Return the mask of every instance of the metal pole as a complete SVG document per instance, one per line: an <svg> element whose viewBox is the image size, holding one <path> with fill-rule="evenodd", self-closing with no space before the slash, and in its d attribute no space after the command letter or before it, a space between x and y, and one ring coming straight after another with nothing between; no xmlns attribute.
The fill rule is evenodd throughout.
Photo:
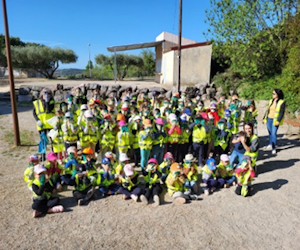
<svg viewBox="0 0 300 250"><path fill-rule="evenodd" d="M3 12L4 23L5 35L6 52L7 60L7 64L9 76L10 90L10 95L12 111L13 122L14 128L14 132L15 146L19 146L21 145L20 140L19 125L18 120L17 109L15 91L14 83L13 70L11 60L10 40L9 35L8 21L7 16L6 5L6 1L2 0Z"/></svg>
<svg viewBox="0 0 300 250"><path fill-rule="evenodd" d="M117 75L116 70L116 46L114 49L114 80L116 84Z"/></svg>
<svg viewBox="0 0 300 250"><path fill-rule="evenodd" d="M89 75L91 79L92 77L91 65L90 54L90 44L91 46L90 42L88 45L89 49Z"/></svg>
<svg viewBox="0 0 300 250"><path fill-rule="evenodd" d="M177 89L178 93L180 91L181 77L181 45L182 29L182 0L179 0L179 24L178 41L178 76Z"/></svg>

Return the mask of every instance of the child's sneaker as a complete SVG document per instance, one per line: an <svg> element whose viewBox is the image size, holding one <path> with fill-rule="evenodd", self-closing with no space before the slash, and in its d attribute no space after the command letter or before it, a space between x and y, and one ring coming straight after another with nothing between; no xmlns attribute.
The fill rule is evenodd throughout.
<svg viewBox="0 0 300 250"><path fill-rule="evenodd" d="M277 154L276 149L273 149L272 151L272 155L276 155Z"/></svg>
<svg viewBox="0 0 300 250"><path fill-rule="evenodd" d="M33 212L33 218L35 218L39 217L42 213L42 212L35 210Z"/></svg>
<svg viewBox="0 0 300 250"><path fill-rule="evenodd" d="M160 200L158 195L154 195L153 199L154 203L155 208L156 207L160 205Z"/></svg>
<svg viewBox="0 0 300 250"><path fill-rule="evenodd" d="M207 196L209 195L209 190L204 190L204 195Z"/></svg>
<svg viewBox="0 0 300 250"><path fill-rule="evenodd" d="M196 184L194 184L192 188L193 188L194 195L195 194L199 193L198 192L198 185Z"/></svg>
<svg viewBox="0 0 300 250"><path fill-rule="evenodd" d="M229 183L225 183L224 186L224 188L229 188L230 186L230 184Z"/></svg>
<svg viewBox="0 0 300 250"><path fill-rule="evenodd" d="M133 194L130 196L132 200L133 199L136 203L138 200L138 196Z"/></svg>
<svg viewBox="0 0 300 250"><path fill-rule="evenodd" d="M145 205L149 204L148 203L148 199L144 196L146 195L141 195L140 198L141 202Z"/></svg>
<svg viewBox="0 0 300 250"><path fill-rule="evenodd" d="M62 205L58 205L53 207L52 206L50 213L59 213L64 211L64 207Z"/></svg>
<svg viewBox="0 0 300 250"><path fill-rule="evenodd" d="M198 199L197 195L193 194L189 195L190 199L193 200L197 200Z"/></svg>
<svg viewBox="0 0 300 250"><path fill-rule="evenodd" d="M267 150L272 150L272 145L267 145L269 146L266 146L262 149Z"/></svg>
<svg viewBox="0 0 300 250"><path fill-rule="evenodd" d="M182 204L186 203L186 199L182 197L178 197L173 200L179 203Z"/></svg>
<svg viewBox="0 0 300 250"><path fill-rule="evenodd" d="M84 199L79 199L78 202L79 207L81 205L83 205L84 201Z"/></svg>

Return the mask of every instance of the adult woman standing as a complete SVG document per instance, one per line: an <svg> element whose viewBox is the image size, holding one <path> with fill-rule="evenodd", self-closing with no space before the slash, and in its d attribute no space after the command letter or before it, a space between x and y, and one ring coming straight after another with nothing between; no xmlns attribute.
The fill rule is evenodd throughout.
<svg viewBox="0 0 300 250"><path fill-rule="evenodd" d="M269 135L269 145L264 148L267 150L272 150L272 154L276 155L276 153L277 131L279 126L283 124L283 119L285 111L285 101L283 100L284 96L282 90L278 89L274 89L272 95L273 98L269 101L269 105L264 117L263 122L263 123L267 124L267 127Z"/></svg>

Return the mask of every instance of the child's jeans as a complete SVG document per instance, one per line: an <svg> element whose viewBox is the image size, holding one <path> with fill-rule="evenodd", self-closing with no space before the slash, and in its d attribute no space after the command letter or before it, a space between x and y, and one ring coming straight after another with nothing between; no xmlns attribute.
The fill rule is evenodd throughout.
<svg viewBox="0 0 300 250"><path fill-rule="evenodd" d="M185 187L189 190L193 190L193 186L196 185L196 181L192 180L191 181L187 180L186 180L184 184Z"/></svg>
<svg viewBox="0 0 300 250"><path fill-rule="evenodd" d="M110 190L112 195L116 193L119 188L119 185L117 184L111 184L110 186L106 187L103 186L99 187L99 191L104 194L107 195Z"/></svg>
<svg viewBox="0 0 300 250"><path fill-rule="evenodd" d="M209 190L214 187L215 188L219 188L224 186L225 180L222 178L215 179L211 178L207 180L203 179L203 181L206 185L206 187L203 187L203 190Z"/></svg>
<svg viewBox="0 0 300 250"><path fill-rule="evenodd" d="M141 168L144 169L146 168L147 164L148 161L150 156L151 150L149 149L140 149L141 159Z"/></svg>
<svg viewBox="0 0 300 250"><path fill-rule="evenodd" d="M118 191L116 192L123 194L128 198L133 194L134 195L140 196L138 195L140 195L142 191L141 188L137 187L129 191L129 190L123 187L120 187Z"/></svg>
<svg viewBox="0 0 300 250"><path fill-rule="evenodd" d="M235 180L236 179L235 176L231 176L230 178L229 176L225 178L225 183L231 185Z"/></svg>

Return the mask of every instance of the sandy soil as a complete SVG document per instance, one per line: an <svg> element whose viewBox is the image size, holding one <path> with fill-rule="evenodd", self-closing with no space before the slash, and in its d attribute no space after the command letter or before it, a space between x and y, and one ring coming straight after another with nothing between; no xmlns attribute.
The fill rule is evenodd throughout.
<svg viewBox="0 0 300 250"><path fill-rule="evenodd" d="M61 214L52 214L36 219L32 219L31 194L23 180L23 172L27 166L28 156L37 151L37 146L24 146L17 148L13 148L7 144L3 138L12 128L12 120L9 103L0 103L0 163L0 189L1 193L0 204L0 249L111 249L299 249L300 231L300 219L299 178L300 174L299 149L299 140L283 138L282 134L286 132L287 126L282 126L279 131L279 153L275 156L261 150L258 163L258 175L253 182L253 196L246 198L235 195L233 187L216 192L207 197L200 195L201 199L184 205L173 204L166 194L163 203L157 208L143 206L139 203L135 203L131 200L123 201L120 195L92 201L86 206L78 207L71 195L71 190L61 193L62 204L66 207L67 211ZM22 105L19 109L20 132L29 131L34 131L34 140L37 145L39 140L31 110L31 106ZM262 146L266 145L267 131L265 126L259 125L259 134Z"/></svg>

